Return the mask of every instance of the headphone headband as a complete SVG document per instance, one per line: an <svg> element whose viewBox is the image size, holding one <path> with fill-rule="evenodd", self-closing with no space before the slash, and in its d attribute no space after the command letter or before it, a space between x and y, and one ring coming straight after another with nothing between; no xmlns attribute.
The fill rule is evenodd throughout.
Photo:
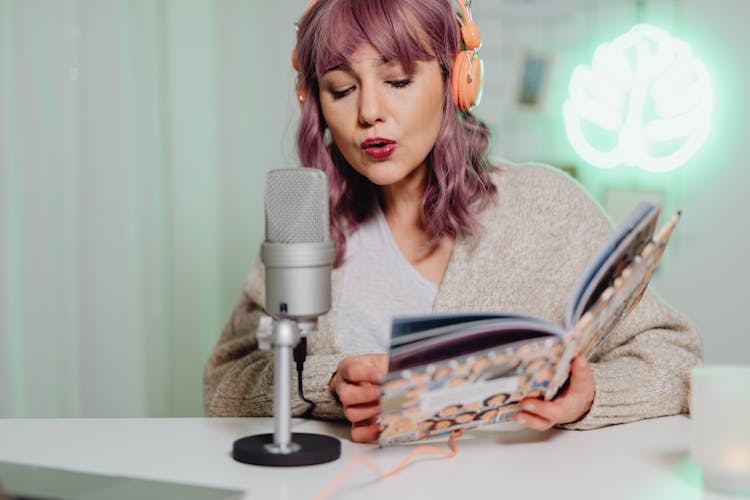
<svg viewBox="0 0 750 500"><path fill-rule="evenodd" d="M478 52L481 47L481 36L478 28L472 17L471 6L472 0L455 0L459 7L461 15L456 11L456 17L459 23L462 41L464 48L455 55L451 81L451 85L454 101L460 110L467 112L481 100L483 64L478 56ZM295 44L291 58L292 65L297 73L295 85L295 90L300 108L304 105L306 90L299 66L297 45ZM318 0L311 0L304 13L303 17L316 4ZM295 31L297 28L297 23L295 23Z"/></svg>

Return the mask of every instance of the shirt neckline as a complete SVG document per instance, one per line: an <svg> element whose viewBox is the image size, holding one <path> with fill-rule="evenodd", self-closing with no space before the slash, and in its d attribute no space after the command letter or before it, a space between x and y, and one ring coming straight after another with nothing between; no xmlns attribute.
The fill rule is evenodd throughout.
<svg viewBox="0 0 750 500"><path fill-rule="evenodd" d="M409 268L411 272L415 275L420 282L429 287L430 291L437 292L439 286L431 281L421 274L403 254L397 244L388 225L381 207L380 207L379 203L376 208L376 212L375 216L378 227L383 237L391 250L402 263Z"/></svg>

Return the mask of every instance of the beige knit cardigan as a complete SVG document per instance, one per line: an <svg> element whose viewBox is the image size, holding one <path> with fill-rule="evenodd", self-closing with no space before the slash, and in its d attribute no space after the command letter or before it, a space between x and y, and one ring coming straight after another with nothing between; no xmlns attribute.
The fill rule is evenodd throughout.
<svg viewBox="0 0 750 500"><path fill-rule="evenodd" d="M506 166L492 175L498 190L497 201L477 215L482 230L477 239L466 238L457 241L434 303L434 313L478 311L517 313L541 317L562 324L565 308L575 285L587 264L612 232L612 227L598 206L573 180L556 170L539 166ZM649 290L640 303L590 358L595 380L595 398L590 410L581 420L563 427L577 429L587 429L687 411L690 368L701 360L702 344L698 332ZM243 292L205 367L204 398L206 413L210 416L270 416L273 410L273 352L259 350L255 334L264 302L264 277L262 264L256 263L248 275ZM317 403L313 415L323 418L343 418L341 408L329 392L328 382L343 355L338 345L335 324L341 279L340 268L332 272L332 310L319 319L319 331L308 339L309 353L304 369L303 380L305 396ZM308 406L296 396L296 374L292 373L293 415L301 415Z"/></svg>

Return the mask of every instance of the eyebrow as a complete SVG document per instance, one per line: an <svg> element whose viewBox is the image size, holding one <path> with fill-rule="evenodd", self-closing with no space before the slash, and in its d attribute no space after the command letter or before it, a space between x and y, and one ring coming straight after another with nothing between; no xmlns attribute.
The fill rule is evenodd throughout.
<svg viewBox="0 0 750 500"><path fill-rule="evenodd" d="M342 71L351 73L352 71L351 65L348 63L342 63L325 71L323 74L333 71ZM391 63L398 62L391 59L390 60L382 56L380 60L376 66L382 66L387 65Z"/></svg>

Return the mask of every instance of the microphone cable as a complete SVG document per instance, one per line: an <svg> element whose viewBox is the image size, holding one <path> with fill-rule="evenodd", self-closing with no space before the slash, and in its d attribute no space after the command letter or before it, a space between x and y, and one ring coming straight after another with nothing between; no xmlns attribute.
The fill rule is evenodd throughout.
<svg viewBox="0 0 750 500"><path fill-rule="evenodd" d="M412 450L403 460L392 469L388 471L381 470L380 467L369 459L366 454L360 453L351 458L337 476L321 491L314 498L314 500L326 500L339 490L344 482L357 466L361 464L375 472L378 480L383 480L393 476L402 470L413 461L419 455L425 453L430 453L453 459L458 453L456 439L462 435L463 431L459 430L450 433L448 444L450 448L450 451L428 445L421 445Z"/></svg>
<svg viewBox="0 0 750 500"><path fill-rule="evenodd" d="M293 357L296 364L298 387L298 397L309 405L301 417L305 418L312 418L316 403L308 399L304 396L303 385L303 368L307 352L307 342L306 337L302 337L293 350Z"/></svg>

